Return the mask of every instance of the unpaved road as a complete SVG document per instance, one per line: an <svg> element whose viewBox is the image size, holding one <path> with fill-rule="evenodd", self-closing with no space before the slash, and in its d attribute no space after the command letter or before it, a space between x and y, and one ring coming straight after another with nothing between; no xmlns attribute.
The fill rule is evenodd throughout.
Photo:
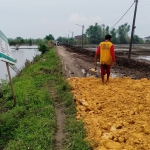
<svg viewBox="0 0 150 150"><path fill-rule="evenodd" d="M75 53L68 51L67 50L67 49L62 46L58 46L57 48L57 52L59 56L61 59L62 63L63 73L64 73L66 77L82 77L86 75L88 70L93 67L94 67L94 64L92 59L91 58L87 58L87 56L82 54Z"/></svg>
<svg viewBox="0 0 150 150"><path fill-rule="evenodd" d="M94 53L96 52L89 52L85 50L83 51L85 52L78 51L78 48L73 49L64 47L62 46L58 46L56 47L58 55L61 59L62 63L63 73L64 73L66 77L84 77L92 75L99 77L100 77L100 68L98 63L97 68L98 69L97 73L93 72L90 71L91 68L95 68L94 59ZM147 78L149 79L150 77L150 66L147 62L149 61L140 60L136 61L134 60L130 60L132 61L128 62L127 58L121 57L124 56L124 52L119 52L121 51L117 52L116 53L116 57L117 65L112 68L111 72L111 76L114 77L120 77L129 76L129 77L134 79Z"/></svg>
<svg viewBox="0 0 150 150"><path fill-rule="evenodd" d="M108 85L102 85L99 79L99 74L100 76L99 69L97 74L93 73L93 75L98 77L98 78L69 78L67 79L72 88L72 92L74 96L76 104L77 114L77 119L81 119L84 123L84 128L86 129L87 137L86 139L90 141L90 143L94 150L150 150L150 129L149 127L150 123L149 119L150 109L150 80L140 78L150 78L150 65L142 60L131 60L129 63L123 55L124 54L120 52L116 54L117 65L112 68L111 75L116 77L120 77L129 76L130 78L115 78L111 78ZM75 48L74 50L60 46L61 47L57 47L57 51L58 55L61 59L62 63L63 73L68 77L83 77L90 76L91 72L88 70L95 67L93 62L94 54L87 51L82 52ZM130 79L131 78L142 80L134 80Z"/></svg>

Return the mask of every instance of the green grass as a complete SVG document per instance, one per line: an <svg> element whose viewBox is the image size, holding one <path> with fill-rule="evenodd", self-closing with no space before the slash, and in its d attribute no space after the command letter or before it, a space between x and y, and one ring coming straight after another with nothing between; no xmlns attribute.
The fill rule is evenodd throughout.
<svg viewBox="0 0 150 150"><path fill-rule="evenodd" d="M75 104L72 96L70 92L70 87L61 73L61 66L60 61L54 48L43 55L35 57L33 62L26 68L23 69L21 74L13 79L13 85L17 103L15 107L13 107L13 100L11 94L10 86L4 81L1 85L0 90L3 95L0 99L0 137L0 149L9 150L28 150L26 149L35 150L54 150L54 135L56 126L54 106L53 101L53 96L50 94L56 91L58 97L60 102L63 102L65 108L66 118L66 124L65 131L67 136L65 143L65 150L89 150L90 148L89 144L84 141L85 133L82 122L76 120L76 113Z"/></svg>

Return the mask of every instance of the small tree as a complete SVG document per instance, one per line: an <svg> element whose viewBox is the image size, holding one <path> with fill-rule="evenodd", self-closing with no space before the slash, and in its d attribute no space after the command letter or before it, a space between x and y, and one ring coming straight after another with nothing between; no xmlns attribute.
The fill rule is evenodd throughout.
<svg viewBox="0 0 150 150"><path fill-rule="evenodd" d="M20 46L21 45L25 43L25 40L23 38L19 37L18 37L15 39L9 40L9 45L11 46L15 46L16 48L14 49L18 50Z"/></svg>
<svg viewBox="0 0 150 150"><path fill-rule="evenodd" d="M33 40L31 38L27 40L28 45L31 46L32 46L33 42Z"/></svg>
<svg viewBox="0 0 150 150"><path fill-rule="evenodd" d="M54 40L54 36L51 34L47 35L46 35L44 39L48 41L50 40Z"/></svg>
<svg viewBox="0 0 150 150"><path fill-rule="evenodd" d="M47 48L49 48L50 49L54 47L54 41L51 40L47 42Z"/></svg>
<svg viewBox="0 0 150 150"><path fill-rule="evenodd" d="M143 39L138 36L139 35L134 35L133 39L133 43L136 44L143 44L144 43Z"/></svg>
<svg viewBox="0 0 150 150"><path fill-rule="evenodd" d="M43 54L48 51L48 48L44 42L42 42L38 44L38 50Z"/></svg>

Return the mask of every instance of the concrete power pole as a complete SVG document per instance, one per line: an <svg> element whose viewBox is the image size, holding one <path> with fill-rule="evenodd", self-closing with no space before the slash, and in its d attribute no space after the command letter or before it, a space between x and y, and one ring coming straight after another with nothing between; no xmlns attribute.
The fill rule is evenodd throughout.
<svg viewBox="0 0 150 150"><path fill-rule="evenodd" d="M74 32L68 31L72 33L72 39L73 37Z"/></svg>
<svg viewBox="0 0 150 150"><path fill-rule="evenodd" d="M74 42L73 43L74 39L73 41L73 36L74 32L68 31L72 33L72 46Z"/></svg>
<svg viewBox="0 0 150 150"><path fill-rule="evenodd" d="M132 26L131 37L130 44L128 56L128 60L130 60L131 52L133 39L134 32L135 26L136 13L137 11L138 0L134 0L135 4L135 8L133 22Z"/></svg>
<svg viewBox="0 0 150 150"><path fill-rule="evenodd" d="M84 24L82 27L82 50L83 50L84 38Z"/></svg>
<svg viewBox="0 0 150 150"><path fill-rule="evenodd" d="M83 49L83 43L84 41L83 42L84 38L83 35L84 37L84 25L80 26L82 25L75 24L77 25L81 27L82 27L82 51Z"/></svg>

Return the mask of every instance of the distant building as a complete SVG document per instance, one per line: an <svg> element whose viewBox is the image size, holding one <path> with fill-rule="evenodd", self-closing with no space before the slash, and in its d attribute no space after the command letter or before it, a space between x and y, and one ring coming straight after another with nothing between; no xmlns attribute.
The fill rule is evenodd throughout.
<svg viewBox="0 0 150 150"><path fill-rule="evenodd" d="M77 41L82 41L82 35L78 35L73 38ZM83 35L83 40L87 39L86 38L86 35L84 33Z"/></svg>
<svg viewBox="0 0 150 150"><path fill-rule="evenodd" d="M146 36L143 38L144 42L149 41L150 41L150 36Z"/></svg>
<svg viewBox="0 0 150 150"><path fill-rule="evenodd" d="M74 37L76 41L78 41L82 39L82 35L78 35Z"/></svg>

